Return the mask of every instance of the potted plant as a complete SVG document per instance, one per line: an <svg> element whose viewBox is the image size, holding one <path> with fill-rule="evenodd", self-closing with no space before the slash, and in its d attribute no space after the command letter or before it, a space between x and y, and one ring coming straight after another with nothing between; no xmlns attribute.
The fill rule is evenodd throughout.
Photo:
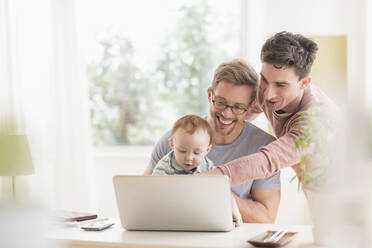
<svg viewBox="0 0 372 248"><path fill-rule="evenodd" d="M298 136L296 140L294 149L301 154L300 166L301 170L292 180L298 177L298 189L303 189L306 196L313 224L313 231L314 243L318 245L329 245L333 247L349 247L343 245L348 244L352 247L367 247L366 244L370 244L371 238L367 234L372 231L372 215L370 211L372 204L372 184L370 178L372 174L372 118L367 111L357 110L348 110L346 114L347 118L341 118L340 112L337 118L315 107L302 114L303 119L298 129Z"/></svg>
<svg viewBox="0 0 372 248"><path fill-rule="evenodd" d="M333 162L329 152L329 145L333 134L331 131L332 123L332 119L317 107L313 107L310 109L300 114L301 121L297 126L298 135L295 141L295 145L294 150L300 154L302 153L299 165L301 171L291 178L290 182L297 178L298 180L298 190L311 184L312 188L319 188L325 181L325 176L327 165Z"/></svg>

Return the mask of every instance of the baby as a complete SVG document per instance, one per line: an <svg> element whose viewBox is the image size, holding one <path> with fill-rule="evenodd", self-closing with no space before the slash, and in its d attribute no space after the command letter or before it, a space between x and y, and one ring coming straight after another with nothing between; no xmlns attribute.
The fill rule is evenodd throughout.
<svg viewBox="0 0 372 248"><path fill-rule="evenodd" d="M169 140L169 143L172 150L159 161L153 171L152 175L163 175L186 174L194 174L209 170L214 168L213 162L206 157L212 146L212 140L213 132L208 122L204 119L196 115L186 115L176 121L172 129L171 136Z"/></svg>
<svg viewBox="0 0 372 248"><path fill-rule="evenodd" d="M215 168L212 161L205 157L212 147L213 132L208 122L199 116L193 115L186 115L176 121L172 129L171 136L169 140L169 143L172 150L158 162L153 171L152 175L164 175L187 174L194 174L206 171ZM235 223L235 226L239 226L242 222L242 218L238 207L235 198L231 195L233 214L233 219Z"/></svg>

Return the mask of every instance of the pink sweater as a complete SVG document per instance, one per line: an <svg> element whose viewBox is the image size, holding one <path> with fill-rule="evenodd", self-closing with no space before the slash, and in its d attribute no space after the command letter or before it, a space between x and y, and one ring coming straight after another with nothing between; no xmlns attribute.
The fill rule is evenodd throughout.
<svg viewBox="0 0 372 248"><path fill-rule="evenodd" d="M263 102L262 96L258 95L258 106L253 112L261 112L263 111L271 124L278 139L266 146L260 148L258 152L248 156L242 157L225 164L218 167L226 175L230 177L232 186L241 184L249 180L267 177L277 172L282 168L297 165L300 161L302 154L309 152L301 149L299 153L294 150L296 137L298 136L298 124L302 127L303 118L300 117L300 113L306 111L313 106L324 106L326 109L334 107L334 103L318 88L312 85L305 89L303 97L297 110L296 110L291 114L280 115L273 111L271 111L262 104Z"/></svg>

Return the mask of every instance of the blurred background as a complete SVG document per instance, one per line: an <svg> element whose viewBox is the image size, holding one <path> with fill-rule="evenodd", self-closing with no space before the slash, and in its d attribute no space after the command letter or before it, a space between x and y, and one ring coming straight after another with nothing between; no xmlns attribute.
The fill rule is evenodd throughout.
<svg viewBox="0 0 372 248"><path fill-rule="evenodd" d="M260 71L259 55L262 43L271 35L284 30L305 35L314 39L318 44L320 49L311 74L314 83L324 90L342 108L347 105L362 106L369 110L372 106L372 3L367 0L310 0L230 0L158 0L154 1L98 0L0 0L0 125L5 128L10 125L8 119L16 119L18 133L27 133L35 174L16 176L16 198L29 199L52 209L90 211L106 217L118 217L112 183L112 176L118 174L141 174L146 168L153 145L178 117L187 113L203 115L208 114L207 88L211 83L213 72L221 62L241 57ZM281 174L282 186L282 196L277 223L294 224L309 224L310 220L307 206L303 193L297 191L297 183L288 183L294 174L291 169L284 169ZM0 199L6 199L12 195L12 179L3 175L0 179ZM271 130L263 115L253 122L265 130Z"/></svg>

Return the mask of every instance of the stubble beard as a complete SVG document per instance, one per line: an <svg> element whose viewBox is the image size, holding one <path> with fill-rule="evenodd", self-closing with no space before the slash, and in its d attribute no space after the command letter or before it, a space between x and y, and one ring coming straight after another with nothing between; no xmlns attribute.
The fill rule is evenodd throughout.
<svg viewBox="0 0 372 248"><path fill-rule="evenodd" d="M218 122L217 118L218 118L216 114L214 114L213 122L214 126L215 133L225 137L230 135L234 130L236 127L236 122L234 122L234 125L228 130L226 131L228 132L224 132L224 130L219 127L217 123Z"/></svg>

